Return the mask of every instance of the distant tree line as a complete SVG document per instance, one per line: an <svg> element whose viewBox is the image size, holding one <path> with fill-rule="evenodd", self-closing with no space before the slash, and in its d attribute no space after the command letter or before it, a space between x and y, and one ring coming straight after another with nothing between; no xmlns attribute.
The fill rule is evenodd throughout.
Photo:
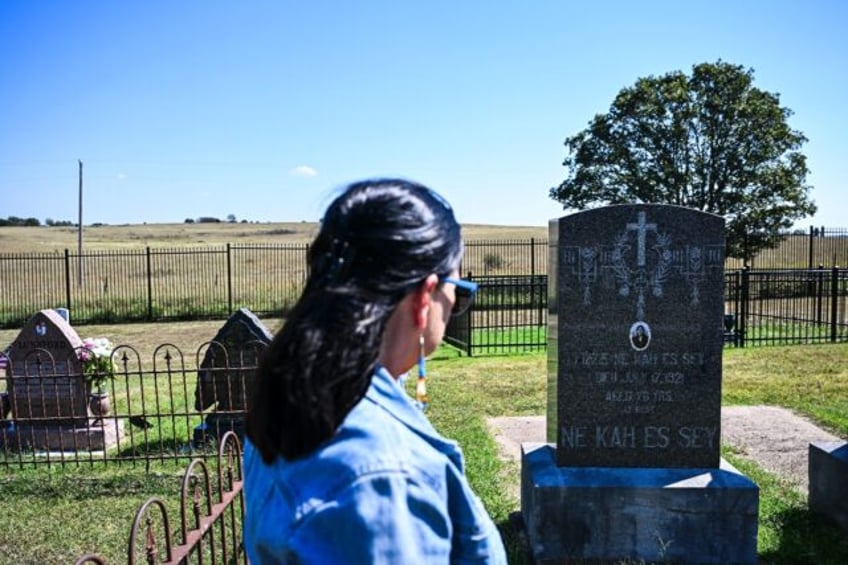
<svg viewBox="0 0 848 565"><path fill-rule="evenodd" d="M41 222L36 218L22 218L15 216L8 216L6 219L0 218L0 227L11 226L42 226ZM43 225L50 227L75 227L79 225L77 223L65 220L55 220L51 218L46 218ZM99 226L105 224L99 223L93 223L92 226Z"/></svg>
<svg viewBox="0 0 848 565"><path fill-rule="evenodd" d="M49 226L62 227L75 227L79 224L69 221L65 220L54 220L50 218L45 219L45 225Z"/></svg>
<svg viewBox="0 0 848 565"><path fill-rule="evenodd" d="M216 217L200 217L196 219L190 218L186 218L183 222L187 224L200 223L220 223L223 221ZM233 214L229 214L226 219L226 223L237 223L237 217ZM248 223L247 219L242 219L240 223Z"/></svg>
<svg viewBox="0 0 848 565"><path fill-rule="evenodd" d="M40 221L36 218L22 218L14 216L10 216L5 219L0 218L0 226L39 226L41 225Z"/></svg>

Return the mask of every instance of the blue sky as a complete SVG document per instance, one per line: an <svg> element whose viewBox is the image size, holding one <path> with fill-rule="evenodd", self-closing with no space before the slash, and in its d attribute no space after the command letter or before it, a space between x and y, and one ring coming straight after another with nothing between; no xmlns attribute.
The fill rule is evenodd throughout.
<svg viewBox="0 0 848 565"><path fill-rule="evenodd" d="M848 227L848 113L844 104L848 90L848 3L842 0L588 1L407 0L211 1L2 0L0 14L0 215L77 221L78 159L84 162L84 223L180 222L201 216L267 221L316 221L339 185L365 177L401 176L425 183L448 197L462 222L541 226L565 213L547 192L564 178L565 138L585 128L594 114L606 112L618 91L641 78L721 60L754 69L756 87L780 94L780 104L795 111L788 123L810 138L804 148L819 214L798 224Z"/></svg>

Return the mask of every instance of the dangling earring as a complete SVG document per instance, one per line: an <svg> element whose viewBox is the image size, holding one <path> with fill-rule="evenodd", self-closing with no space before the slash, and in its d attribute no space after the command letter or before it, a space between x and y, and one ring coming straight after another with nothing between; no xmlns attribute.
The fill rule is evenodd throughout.
<svg viewBox="0 0 848 565"><path fill-rule="evenodd" d="M426 390L426 366L424 346L424 337L423 332L419 336L419 344L418 373L418 378L416 388L416 403L422 411L426 410L429 402Z"/></svg>

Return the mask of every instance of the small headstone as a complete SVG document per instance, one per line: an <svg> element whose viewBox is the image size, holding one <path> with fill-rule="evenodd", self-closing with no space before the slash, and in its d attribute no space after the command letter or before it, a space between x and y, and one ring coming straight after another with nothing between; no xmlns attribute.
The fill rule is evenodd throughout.
<svg viewBox="0 0 848 565"><path fill-rule="evenodd" d="M197 387L195 393L195 409L201 412L214 406L214 410L208 415L205 423L206 431L217 436L230 429L241 432L244 414L248 407L253 378L260 354L273 339L273 335L261 321L247 308L241 308L232 315L219 330L209 344L199 368Z"/></svg>
<svg viewBox="0 0 848 565"><path fill-rule="evenodd" d="M9 427L10 422L6 420L11 411L11 407L8 394L9 383L8 376L9 362L5 352L0 352L0 381L2 381L2 386L3 390L0 394L0 433Z"/></svg>
<svg viewBox="0 0 848 565"><path fill-rule="evenodd" d="M81 374L81 365L76 356L76 349L82 346L82 341L76 331L54 310L42 310L29 320L9 348L8 355L11 362L9 400L13 419L41 425L83 426L88 424L88 413L87 408L88 392Z"/></svg>
<svg viewBox="0 0 848 565"><path fill-rule="evenodd" d="M811 511L824 517L840 527L844 532L848 532L848 442L840 441L817 441L809 444L808 472L809 476L809 484L808 503Z"/></svg>

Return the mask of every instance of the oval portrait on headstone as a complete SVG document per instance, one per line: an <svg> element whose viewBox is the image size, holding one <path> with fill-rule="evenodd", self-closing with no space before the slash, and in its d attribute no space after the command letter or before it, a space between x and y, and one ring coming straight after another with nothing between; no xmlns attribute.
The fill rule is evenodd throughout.
<svg viewBox="0 0 848 565"><path fill-rule="evenodd" d="M651 331L649 326L646 322L639 321L632 325L629 332L630 343L633 348L638 351L642 351L647 348L651 340Z"/></svg>

